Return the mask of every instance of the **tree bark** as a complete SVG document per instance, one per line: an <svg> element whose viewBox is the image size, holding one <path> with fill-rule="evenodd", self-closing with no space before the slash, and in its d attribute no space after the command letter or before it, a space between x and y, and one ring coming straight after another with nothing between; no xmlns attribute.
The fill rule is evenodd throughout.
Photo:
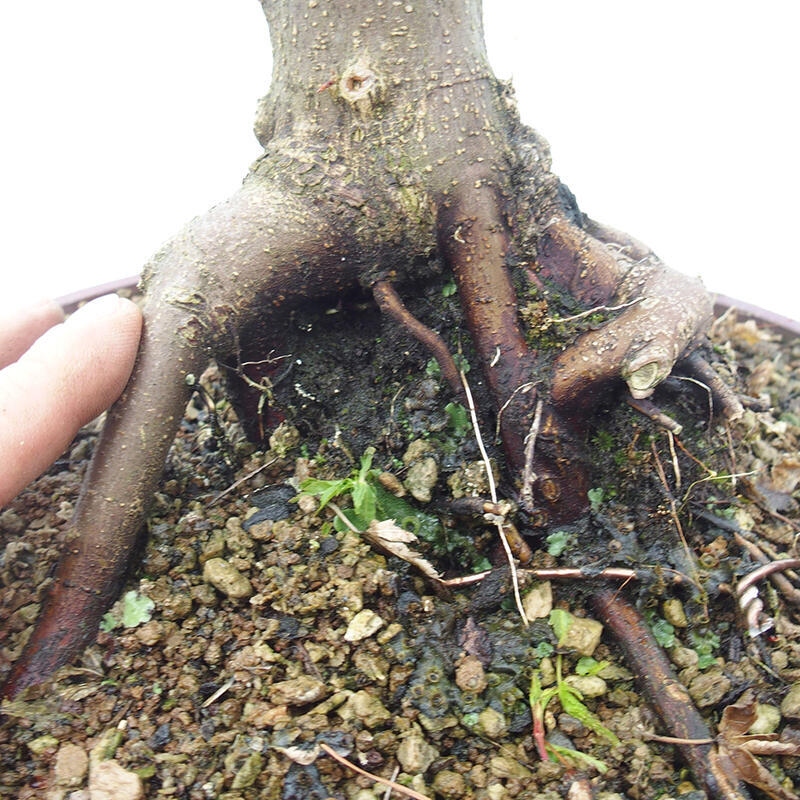
<svg viewBox="0 0 800 800"><path fill-rule="evenodd" d="M224 361L236 356L241 333L258 326L268 340L276 322L298 304L335 296L359 286L376 292L382 307L397 309L408 269L436 256L455 275L466 322L500 423L509 478L531 520L542 526L581 515L587 504L581 425L604 387L624 379L636 397L645 397L702 338L712 305L700 286L668 270L643 246L586 218L551 171L547 143L518 120L510 88L495 78L486 58L480 0L419 0L405 4L376 0L261 0L274 47L272 85L259 107L255 133L266 152L252 167L239 193L187 226L145 269L145 334L133 377L104 429L68 538L69 546L37 628L4 687L7 697L40 680L81 651L95 634L99 617L116 594L188 396L186 378L215 357ZM625 305L603 329L584 336L558 356L552 370L539 358L519 312L520 294L546 296L548 285L570 292L580 305ZM433 355L448 361L436 344Z"/></svg>

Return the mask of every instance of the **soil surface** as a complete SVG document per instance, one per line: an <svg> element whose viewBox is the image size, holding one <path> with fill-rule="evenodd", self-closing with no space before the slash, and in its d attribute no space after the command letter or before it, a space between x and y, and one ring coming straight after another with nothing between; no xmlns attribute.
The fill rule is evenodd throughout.
<svg viewBox="0 0 800 800"><path fill-rule="evenodd" d="M637 570L636 579L614 583L637 605L714 733L724 710L750 689L758 703L755 733L800 738L800 628L797 574L785 571L783 587L761 580L745 608L738 603L736 583L766 561L796 556L800 470L800 345L731 313L715 322L711 357L720 373L747 399L744 417L728 425L711 416L707 391L690 381L670 379L653 398L683 429L672 433L612 395L596 415L588 435L594 469L591 518L529 540L534 557L518 577L529 626L521 621L495 524L469 498L489 498L490 487L471 425L420 349L355 298L352 305L313 319L294 318L271 378L281 414L261 412L270 442L260 449L246 440L215 366L191 401L148 522L146 539L125 591L80 663L61 671L55 681L4 707L0 729L0 796L26 798L341 798L371 800L387 796L386 787L334 760L327 747L369 773L407 786L430 798L620 798L703 797L674 746L650 737L670 734L638 689L634 674L587 604L606 566ZM64 459L0 513L0 666L16 659L39 609L100 423L83 430ZM367 527L371 501L377 515L419 535L410 546L449 580L494 567L482 581L446 588L382 544L351 529ZM787 798L800 783L798 757L759 756ZM550 758L544 762L532 732L532 686L534 711L540 710ZM535 569L582 567L580 578L543 581ZM320 482L348 479L337 496L320 511ZM496 474L503 466L489 422L480 420ZM361 337L362 349L339 347L343 336ZM436 297L451 292L444 278ZM480 400L480 380L468 373Z"/></svg>

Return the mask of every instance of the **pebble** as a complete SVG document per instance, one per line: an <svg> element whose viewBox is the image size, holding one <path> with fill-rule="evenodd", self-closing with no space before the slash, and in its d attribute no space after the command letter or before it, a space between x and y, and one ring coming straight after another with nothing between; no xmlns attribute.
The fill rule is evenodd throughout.
<svg viewBox="0 0 800 800"><path fill-rule="evenodd" d="M166 597L162 604L162 615L164 619L172 621L182 619L188 616L192 609L192 599L189 593L183 592L176 592Z"/></svg>
<svg viewBox="0 0 800 800"><path fill-rule="evenodd" d="M432 495L432 491L438 480L438 465L433 457L427 456L409 466L404 485L408 492L418 501L424 503L430 502Z"/></svg>
<svg viewBox="0 0 800 800"><path fill-rule="evenodd" d="M27 743L27 747L33 754L40 755L44 753L48 750L52 750L58 746L59 742L55 737L50 734L44 734L31 740Z"/></svg>
<svg viewBox="0 0 800 800"><path fill-rule="evenodd" d="M269 441L270 449L276 457L283 458L291 450L299 444L301 436L298 430L288 422L281 422L269 437Z"/></svg>
<svg viewBox="0 0 800 800"><path fill-rule="evenodd" d="M403 461L408 467L404 484L405 489L417 500L425 503L431 501L432 491L438 480L438 466L435 459L430 454L433 448L429 442L419 439L410 443L403 457Z"/></svg>
<svg viewBox="0 0 800 800"><path fill-rule="evenodd" d="M393 718L392 714L388 711L379 698L363 689L352 694L338 710L338 714L345 720L356 718L361 720L366 727L370 729Z"/></svg>
<svg viewBox="0 0 800 800"><path fill-rule="evenodd" d="M270 701L276 705L283 705L294 706L303 705L319 701L327 697L330 692L327 684L315 678L308 676L301 676L297 678L277 682L272 684L269 690Z"/></svg>
<svg viewBox="0 0 800 800"><path fill-rule="evenodd" d="M553 599L552 586L550 582L543 582L535 585L526 593L522 599L523 609L528 620L547 618L552 610L553 604Z"/></svg>
<svg viewBox="0 0 800 800"><path fill-rule="evenodd" d="M791 686L781 702L780 711L783 717L791 719L800 719L800 682L794 682Z"/></svg>
<svg viewBox="0 0 800 800"><path fill-rule="evenodd" d="M349 623L344 636L344 640L348 642L356 642L361 641L370 637L378 631L385 623L383 619L372 610L367 608L358 612Z"/></svg>
<svg viewBox="0 0 800 800"><path fill-rule="evenodd" d="M142 780L136 774L125 769L117 762L113 760L106 760L98 763L92 767L89 777L89 794L90 800L142 800L144 796L144 790Z"/></svg>
<svg viewBox="0 0 800 800"><path fill-rule="evenodd" d="M463 468L458 469L447 479L447 483L453 497L457 499L464 496L475 497L484 497L490 495L489 483L485 466L482 460L466 464Z"/></svg>
<svg viewBox="0 0 800 800"><path fill-rule="evenodd" d="M664 601L662 607L664 619L676 628L686 628L688 625L688 620L682 602L677 598L671 598Z"/></svg>
<svg viewBox="0 0 800 800"><path fill-rule="evenodd" d="M756 719L748 730L748 734L758 735L762 735L774 733L779 728L781 717L781 712L778 707L771 705L758 703L756 706Z"/></svg>
<svg viewBox="0 0 800 800"><path fill-rule="evenodd" d="M253 593L252 585L248 578L243 575L225 560L221 558L210 558L203 566L203 579L229 598L236 600L249 598Z"/></svg>
<svg viewBox="0 0 800 800"><path fill-rule="evenodd" d="M591 656L600 642L603 626L599 621L588 618L572 616L572 620L564 635L558 643L560 647L572 650L581 656Z"/></svg>
<svg viewBox="0 0 800 800"><path fill-rule="evenodd" d="M698 666L699 660L699 654L693 649L682 646L677 646L672 648L669 652L670 659L675 666L682 670Z"/></svg>
<svg viewBox="0 0 800 800"><path fill-rule="evenodd" d="M731 689L731 680L720 670L711 670L695 677L689 684L687 688L690 695L699 708L716 706Z"/></svg>
<svg viewBox="0 0 800 800"><path fill-rule="evenodd" d="M529 779L533 776L530 770L519 762L512 758L504 756L496 756L490 759L490 771L493 776L501 778L516 778Z"/></svg>
<svg viewBox="0 0 800 800"><path fill-rule="evenodd" d="M476 656L470 655L464 657L458 662L455 673L455 682L459 689L462 691L477 695L481 694L486 688L488 683L483 665Z"/></svg>
<svg viewBox="0 0 800 800"><path fill-rule="evenodd" d="M475 727L476 732L489 739L498 739L507 733L508 725L505 715L490 706L481 711L476 722Z"/></svg>
<svg viewBox="0 0 800 800"><path fill-rule="evenodd" d="M59 749L56 756L54 767L54 776L56 784L62 787L68 788L80 786L83 782L88 770L88 755L84 748L71 743L64 743Z"/></svg>
<svg viewBox="0 0 800 800"><path fill-rule="evenodd" d="M590 698L602 696L607 692L607 685L604 679L596 675L570 675L565 678L565 682L570 686L578 691L583 697Z"/></svg>
<svg viewBox="0 0 800 800"><path fill-rule="evenodd" d="M397 497L404 497L406 493L405 489L399 478L392 473L385 471L379 474L378 480L383 487Z"/></svg>
<svg viewBox="0 0 800 800"><path fill-rule="evenodd" d="M586 728L580 720L566 713L562 713L558 715L558 729L566 736L571 738L582 735L586 732Z"/></svg>
<svg viewBox="0 0 800 800"><path fill-rule="evenodd" d="M353 664L370 682L378 684L382 686L386 684L388 678L390 666L388 661L381 656L362 651L357 651L353 658Z"/></svg>
<svg viewBox="0 0 800 800"><path fill-rule="evenodd" d="M433 780L432 785L436 795L444 800L456 800L467 795L467 787L465 779L461 774L451 770L442 770L437 773Z"/></svg>
<svg viewBox="0 0 800 800"><path fill-rule="evenodd" d="M413 730L403 736L397 750L397 758L403 771L411 775L424 773L439 755L439 751L427 742L420 729L416 726Z"/></svg>
<svg viewBox="0 0 800 800"><path fill-rule="evenodd" d="M231 788L235 790L251 787L256 781L263 768L263 758L260 753L251 753L239 769L234 777Z"/></svg>
<svg viewBox="0 0 800 800"><path fill-rule="evenodd" d="M0 529L9 534L14 535L18 535L25 530L25 522L14 510L9 509L0 513Z"/></svg>
<svg viewBox="0 0 800 800"><path fill-rule="evenodd" d="M145 646L152 646L158 643L163 638L165 630L162 622L155 620L150 620L136 629L135 634L136 638Z"/></svg>

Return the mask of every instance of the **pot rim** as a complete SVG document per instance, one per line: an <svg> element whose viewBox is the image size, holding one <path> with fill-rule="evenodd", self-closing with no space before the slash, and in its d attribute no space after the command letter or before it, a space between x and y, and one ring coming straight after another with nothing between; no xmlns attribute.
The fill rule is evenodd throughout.
<svg viewBox="0 0 800 800"><path fill-rule="evenodd" d="M719 315L732 310L766 325L787 338L800 337L800 321L776 313L752 304L721 294L713 293L715 314ZM82 304L98 297L123 290L133 291L139 285L140 275L136 274L73 292L56 299L67 314L74 312Z"/></svg>

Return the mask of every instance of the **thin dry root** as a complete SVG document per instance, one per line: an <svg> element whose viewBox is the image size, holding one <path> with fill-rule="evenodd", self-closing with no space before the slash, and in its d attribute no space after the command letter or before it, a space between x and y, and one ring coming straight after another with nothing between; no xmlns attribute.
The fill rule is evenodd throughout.
<svg viewBox="0 0 800 800"><path fill-rule="evenodd" d="M630 406L662 427L677 436L682 432L684 427L663 412L651 401L647 399L637 399L629 394L625 399Z"/></svg>

